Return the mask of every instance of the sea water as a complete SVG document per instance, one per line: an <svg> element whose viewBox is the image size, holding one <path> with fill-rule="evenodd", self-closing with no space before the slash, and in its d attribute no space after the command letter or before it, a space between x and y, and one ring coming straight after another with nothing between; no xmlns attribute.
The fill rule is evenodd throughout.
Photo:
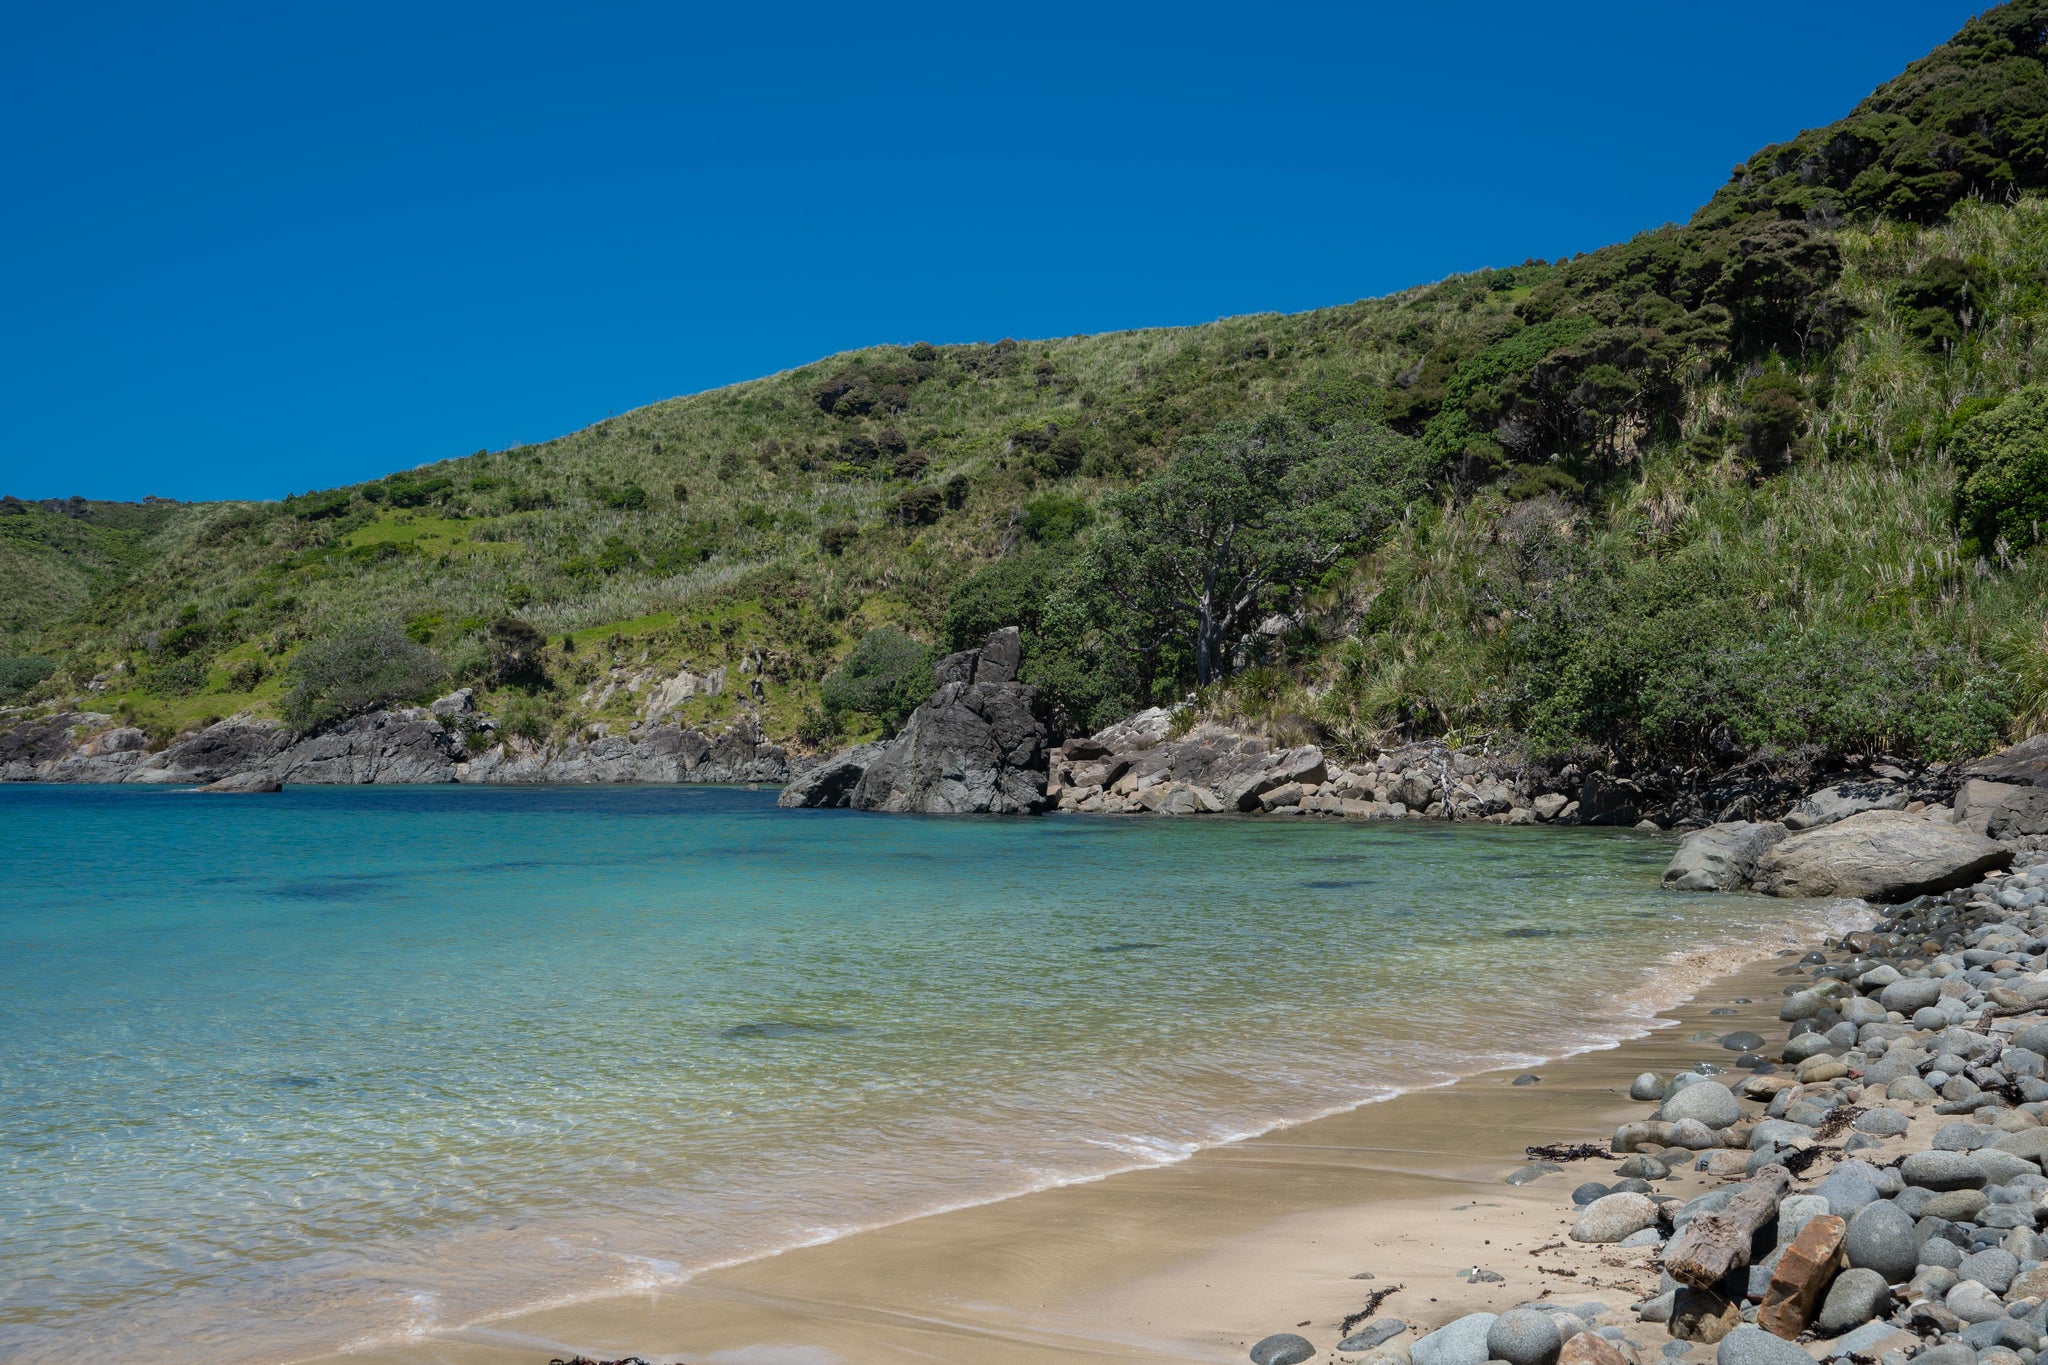
<svg viewBox="0 0 2048 1365"><path fill-rule="evenodd" d="M1638 1031L1679 979L1645 970L1685 950L1776 944L1792 911L1751 897L1681 897L1657 889L1670 841L1631 832L1268 820L940 819L776 810L773 792L701 788L291 788L279 796L211 797L158 789L0 787L6 878L0 905L0 1360L270 1361L462 1324L548 1301L640 1287L905 1217L1183 1157L1195 1149L1486 1068L1595 1046Z"/></svg>

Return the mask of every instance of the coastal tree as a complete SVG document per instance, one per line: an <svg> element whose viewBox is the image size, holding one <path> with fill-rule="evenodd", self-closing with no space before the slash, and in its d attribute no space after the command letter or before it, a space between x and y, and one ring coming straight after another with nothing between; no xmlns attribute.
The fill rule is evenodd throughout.
<svg viewBox="0 0 2048 1365"><path fill-rule="evenodd" d="M934 651L893 626L879 626L861 638L842 666L823 679L820 691L825 714L835 720L850 713L867 714L880 722L892 732L934 691Z"/></svg>
<svg viewBox="0 0 2048 1365"><path fill-rule="evenodd" d="M1196 683L1204 685L1227 672L1236 645L1267 613L1283 607L1346 557L1369 548L1429 484L1438 462L1421 444L1377 423L1344 423L1316 433L1283 415L1221 425L1188 444L1158 477L1106 501L1113 520L1094 544L1090 578L1096 590L1121 608L1124 631L1144 654L1181 654Z"/></svg>
<svg viewBox="0 0 2048 1365"><path fill-rule="evenodd" d="M289 671L294 683L281 704L286 720L298 730L308 731L387 705L417 700L444 679L448 672L438 653L410 639L398 622L382 620L348 626L307 646L292 662Z"/></svg>

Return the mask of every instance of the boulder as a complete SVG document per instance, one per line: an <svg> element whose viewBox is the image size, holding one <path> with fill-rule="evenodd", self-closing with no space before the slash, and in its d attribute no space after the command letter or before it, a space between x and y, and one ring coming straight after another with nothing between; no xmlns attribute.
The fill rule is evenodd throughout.
<svg viewBox="0 0 2048 1365"><path fill-rule="evenodd" d="M2034 736L1968 765L1962 775L1966 778L1981 778L2014 785L2048 786L2048 734Z"/></svg>
<svg viewBox="0 0 2048 1365"><path fill-rule="evenodd" d="M1793 831L1803 831L1838 822L1850 816L1869 810L1902 810L1909 801L1904 788L1881 782L1844 782L1814 792L1794 805L1784 818L1785 827Z"/></svg>
<svg viewBox="0 0 2048 1365"><path fill-rule="evenodd" d="M1261 808L1261 797L1289 784L1321 782L1327 777L1327 765L1322 751L1313 745L1299 748L1274 751L1263 765L1251 771L1238 774L1215 786L1216 793L1227 808L1247 812Z"/></svg>
<svg viewBox="0 0 2048 1365"><path fill-rule="evenodd" d="M264 794L281 792L283 784L266 773L258 771L251 771L232 775L192 789L197 793L220 794Z"/></svg>
<svg viewBox="0 0 2048 1365"><path fill-rule="evenodd" d="M1694 1083L1673 1094L1663 1102L1658 1114L1659 1118L1675 1123L1691 1118L1713 1130L1728 1128L1741 1118L1740 1105L1733 1092L1725 1085L1716 1081L1707 1080Z"/></svg>
<svg viewBox="0 0 2048 1365"><path fill-rule="evenodd" d="M1828 1289L1813 1325L1820 1335L1830 1337L1839 1335L1869 1322L1888 1308L1892 1297L1889 1285L1880 1273L1866 1268L1851 1268L1840 1273Z"/></svg>
<svg viewBox="0 0 2048 1365"><path fill-rule="evenodd" d="M457 781L456 763L468 757L460 743L431 713L421 709L392 712L373 712L346 720L329 730L294 743L263 764L264 771L284 782L315 785L430 784Z"/></svg>
<svg viewBox="0 0 2048 1365"><path fill-rule="evenodd" d="M1570 1232L1571 1240L1592 1243L1612 1243L1659 1223L1658 1205L1646 1195L1630 1192L1605 1195L1584 1208Z"/></svg>
<svg viewBox="0 0 2048 1365"><path fill-rule="evenodd" d="M1035 715L1036 690L1020 683L953 682L945 684L913 713L899 736L871 761L854 786L848 803L857 809L935 814L1034 813L1045 810L1046 731Z"/></svg>
<svg viewBox="0 0 2048 1365"><path fill-rule="evenodd" d="M1687 835L1663 874L1663 887L1678 891L1731 891L1746 888L1755 875L1757 861L1765 851L1787 836L1786 826L1775 822L1762 823L1740 821L1715 824Z"/></svg>
<svg viewBox="0 0 2048 1365"><path fill-rule="evenodd" d="M1257 1365L1298 1365L1313 1358L1316 1353L1315 1347L1303 1337L1292 1333L1279 1333L1263 1338L1250 1349L1249 1358Z"/></svg>
<svg viewBox="0 0 2048 1365"><path fill-rule="evenodd" d="M1973 832L1900 811L1870 810L1788 838L1763 853L1757 865L1756 890L1785 897L1854 897L1893 902L1968 885L1988 871L2011 866L2012 849Z"/></svg>
<svg viewBox="0 0 2048 1365"><path fill-rule="evenodd" d="M886 743L871 743L848 750L819 762L786 784L778 798L777 805L786 808L829 808L850 806L853 791L876 758L887 749Z"/></svg>
<svg viewBox="0 0 2048 1365"><path fill-rule="evenodd" d="M188 739L170 745L146 765L169 774L169 781L209 783L232 774L264 767L291 743L293 736L275 722L232 717L208 727Z"/></svg>
<svg viewBox="0 0 2048 1365"><path fill-rule="evenodd" d="M1955 803L1955 824L1994 839L2048 833L2048 786L2021 785L1972 778L1960 786Z"/></svg>
<svg viewBox="0 0 2048 1365"><path fill-rule="evenodd" d="M1462 1317L1417 1340L1410 1349L1412 1365L1484 1365L1490 1358L1487 1338L1497 1315L1481 1312Z"/></svg>
<svg viewBox="0 0 2048 1365"><path fill-rule="evenodd" d="M1486 1338L1486 1346L1490 1359L1508 1362L1508 1365L1555 1365L1562 1345L1562 1339L1557 1323L1550 1313L1533 1309L1518 1308L1499 1315L1490 1326Z"/></svg>

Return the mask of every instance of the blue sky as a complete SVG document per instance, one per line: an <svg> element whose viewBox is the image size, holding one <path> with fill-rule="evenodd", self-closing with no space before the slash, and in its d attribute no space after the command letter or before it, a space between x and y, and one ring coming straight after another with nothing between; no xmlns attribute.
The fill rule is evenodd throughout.
<svg viewBox="0 0 2048 1365"><path fill-rule="evenodd" d="M0 225L0 492L37 497L270 497L562 433L650 401L772 372L859 344L1060 335L1337 304L1469 269L1590 249L1690 212L1754 148L1834 118L1981 8L1933 0L1655 6L1474 3L1462 5L854 6L847 5L21 6L0 49L0 171L9 192Z"/></svg>

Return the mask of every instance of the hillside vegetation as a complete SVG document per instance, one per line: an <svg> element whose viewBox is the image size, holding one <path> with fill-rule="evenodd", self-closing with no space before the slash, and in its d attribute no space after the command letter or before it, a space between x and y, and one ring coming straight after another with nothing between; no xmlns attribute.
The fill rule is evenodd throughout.
<svg viewBox="0 0 2048 1365"><path fill-rule="evenodd" d="M246 708L313 716L298 658L343 659L375 640L389 676L478 686L534 736L631 721L637 699L600 685L614 668L725 668L750 683L684 705L691 722L756 717L769 736L820 746L896 724L932 654L1016 622L1055 725L1083 729L1195 690L1200 710L1362 749L1394 732L1511 735L1544 753L1694 765L1780 752L1955 757L2048 724L2048 391L2038 387L2048 289L2048 0L1992 9L1836 123L1756 153L1691 221L1568 260L1481 271L1381 299L1303 313L1059 340L869 348L751 383L659 403L541 445L473 455L272 504L0 504L1 688L45 705L80 697L164 732Z"/></svg>

